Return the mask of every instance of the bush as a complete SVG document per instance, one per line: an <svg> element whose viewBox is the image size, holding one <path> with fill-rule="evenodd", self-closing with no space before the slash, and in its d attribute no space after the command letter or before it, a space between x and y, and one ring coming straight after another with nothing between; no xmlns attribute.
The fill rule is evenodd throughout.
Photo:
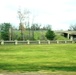
<svg viewBox="0 0 76 75"><path fill-rule="evenodd" d="M54 31L53 31L49 29L46 33L46 35L45 35L48 40L54 40L55 36L55 35Z"/></svg>
<svg viewBox="0 0 76 75"><path fill-rule="evenodd" d="M4 40L9 40L9 34L10 36L9 32L9 28L11 28L11 24L9 23L2 23L1 25L0 23L1 29L1 38Z"/></svg>

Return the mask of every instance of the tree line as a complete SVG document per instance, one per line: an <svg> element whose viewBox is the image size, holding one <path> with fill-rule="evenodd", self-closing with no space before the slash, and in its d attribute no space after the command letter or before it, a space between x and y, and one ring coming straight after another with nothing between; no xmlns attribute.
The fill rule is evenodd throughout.
<svg viewBox="0 0 76 75"><path fill-rule="evenodd" d="M0 24L0 39L2 39L2 40L35 40L35 34L40 35L36 33L36 30L38 32L40 31L42 34L40 34L43 39L42 40L45 40L45 38L50 40L54 40L55 37L55 34L54 31L52 31L51 26L49 25L46 26L46 28L43 27L43 28L40 28L41 25L38 25L38 24L33 24L33 25L32 24L30 28L27 28L27 27L26 28L23 25L22 26L20 24L19 29L17 29L13 27L12 24L9 23L2 23L2 24ZM45 34L44 31L46 31ZM26 37L28 35L28 37ZM39 40L41 39L39 38ZM27 31L28 31L28 34ZM43 35L44 34L44 35Z"/></svg>
<svg viewBox="0 0 76 75"><path fill-rule="evenodd" d="M0 40L48 40L46 39L51 40L55 40L56 35L54 31L52 30L51 25L47 25L41 28L41 25L39 24L32 24L31 27L27 27L26 25L26 29L23 25L21 26L20 24L19 28L16 28L11 25L13 24L7 23L1 23L0 26ZM71 31L76 31L76 25L71 25L68 30ZM36 36L39 38L35 39L35 37ZM40 35L39 33L40 31Z"/></svg>

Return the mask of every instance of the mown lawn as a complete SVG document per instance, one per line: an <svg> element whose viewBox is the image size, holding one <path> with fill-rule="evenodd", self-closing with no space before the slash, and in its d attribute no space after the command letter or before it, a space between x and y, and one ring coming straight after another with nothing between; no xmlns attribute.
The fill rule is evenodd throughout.
<svg viewBox="0 0 76 75"><path fill-rule="evenodd" d="M49 72L55 72L59 71L66 72L76 72L76 44L53 44L49 45L5 45L1 46L0 44L0 72L29 72L33 71L31 72L37 72L39 71L46 72L44 71Z"/></svg>

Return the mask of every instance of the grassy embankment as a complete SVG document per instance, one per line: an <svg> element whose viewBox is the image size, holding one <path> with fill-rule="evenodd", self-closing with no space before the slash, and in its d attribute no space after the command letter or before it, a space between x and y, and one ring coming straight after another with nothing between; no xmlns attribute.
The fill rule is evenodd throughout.
<svg viewBox="0 0 76 75"><path fill-rule="evenodd" d="M35 40L46 40L45 34L46 34L47 30L36 30L36 31L34 31L34 38ZM68 39L62 36L62 37L60 32L55 31L55 35L56 35L55 40L68 40ZM24 35L25 36L25 39L29 39L30 37L32 37L32 31L30 31L30 34L29 34L29 31L28 30L25 30ZM17 37L15 36L17 38L19 38L22 35L20 33L21 33L20 30L18 31L16 30L16 31L14 31L14 34L16 34L17 35ZM29 35L31 35L29 36Z"/></svg>

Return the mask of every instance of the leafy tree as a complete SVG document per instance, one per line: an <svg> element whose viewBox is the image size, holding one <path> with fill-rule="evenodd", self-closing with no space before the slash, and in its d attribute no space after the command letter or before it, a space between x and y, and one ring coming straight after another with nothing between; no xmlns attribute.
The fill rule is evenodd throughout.
<svg viewBox="0 0 76 75"><path fill-rule="evenodd" d="M53 32L51 29L48 29L46 33L46 35L45 35L48 40L54 40L55 36L54 30Z"/></svg>
<svg viewBox="0 0 76 75"><path fill-rule="evenodd" d="M12 28L10 23L2 23L0 26L1 26L0 30L1 28L1 38L4 40L11 40L11 28Z"/></svg>

